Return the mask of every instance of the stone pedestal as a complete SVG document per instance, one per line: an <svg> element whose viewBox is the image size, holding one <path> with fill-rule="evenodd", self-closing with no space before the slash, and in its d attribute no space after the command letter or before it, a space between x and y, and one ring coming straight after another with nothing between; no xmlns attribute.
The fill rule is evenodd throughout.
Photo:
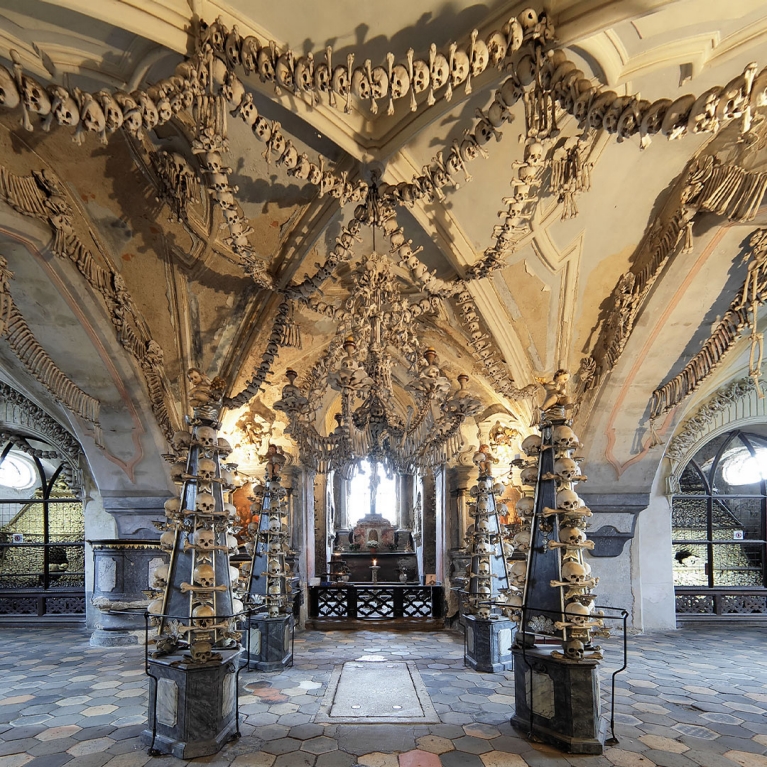
<svg viewBox="0 0 767 767"><path fill-rule="evenodd" d="M189 664L180 653L148 660L150 681L148 728L142 732L142 741L151 748L153 754L170 754L181 760L216 754L224 744L239 734L237 723L237 675L241 650L219 650L222 659L203 664Z"/></svg>
<svg viewBox="0 0 767 767"><path fill-rule="evenodd" d="M511 647L517 625L511 620L504 618L480 619L473 615L464 615L466 636L464 662L476 671L497 673L511 669L513 664Z"/></svg>
<svg viewBox="0 0 767 767"><path fill-rule="evenodd" d="M575 754L603 754L606 720L601 719L598 672L598 663L594 661L568 661L551 657L551 650L539 647L524 649L515 646L513 650L516 704L511 723L525 735L532 734L535 738Z"/></svg>
<svg viewBox="0 0 767 767"><path fill-rule="evenodd" d="M99 610L96 628L90 639L91 646L110 647L143 644L145 631L144 613L148 601L143 592L148 589L153 569L167 563L168 555L160 549L159 540L90 540L94 558L94 582L92 602Z"/></svg>
<svg viewBox="0 0 767 767"><path fill-rule="evenodd" d="M251 616L249 620L250 644L250 653L248 661L248 667L261 671L273 671L280 670L292 665L293 657L292 645L294 620L292 614L275 618L256 616Z"/></svg>

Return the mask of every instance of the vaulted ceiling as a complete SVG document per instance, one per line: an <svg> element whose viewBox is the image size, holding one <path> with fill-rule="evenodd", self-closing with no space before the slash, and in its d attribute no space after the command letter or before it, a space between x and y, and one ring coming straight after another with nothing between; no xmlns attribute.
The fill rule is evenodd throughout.
<svg viewBox="0 0 767 767"><path fill-rule="evenodd" d="M31 332L63 374L100 405L99 430L51 392L2 338L3 375L78 433L104 493L163 490L164 435L179 425L187 403L185 371L191 365L224 378L236 402L225 422L234 439L266 430L289 446L274 409L288 366L305 375L323 354L337 326L317 302L339 307L353 286L352 267L372 249L370 228L362 225L349 263L341 263L307 300L311 281L355 216L361 191L375 174L397 199L397 222L446 297L417 323L424 341L435 347L450 379L467 371L493 422L501 414L524 434L533 413L527 387L561 367L572 370L584 400L578 421L595 488L610 487L618 477L626 490L647 490L661 456L648 431L652 392L680 372L729 306L744 279L748 235L766 219L760 196L748 212L712 201L711 167L694 197L690 175L698 166L737 166L759 183L767 155L765 100L752 97L751 124L723 112L718 130L693 130L692 103L706 117L702 93L734 82L753 61L759 74L767 65L767 5L756 0L616 0L554 0L534 7L548 19L537 29L509 23L526 9L522 3L406 2L251 3L174 0L94 3L77 0L0 0L0 60L43 85L88 93L147 90L171 77L179 64L198 50L201 20L252 37L275 58L292 49L291 67L311 52L317 69L332 49L332 66L390 67L430 61L430 46L450 59L499 31L520 50L452 87L405 96L378 100L374 115L370 99L280 87L235 62L231 68L260 115L297 150L342 185L327 193L256 135L242 109L227 118L228 150L221 156L236 203L230 209L199 145L199 108L184 109L150 129L99 134L53 123L47 131L33 114L32 131L23 129L21 107L0 110L0 253L13 273L8 290ZM496 94L510 102L511 76L525 84L524 55L541 48L549 79L567 59L594 90L619 119L634 104L638 123L657 100L694 96L680 106L684 120L667 120L657 133L598 123L556 106L557 134L532 124L546 115L541 102L525 95L505 111L494 134L469 156L483 114L487 128ZM291 327L300 329L301 347L281 345L260 393L253 382L287 294ZM748 369L747 341L743 341L699 388L698 399ZM415 300L430 289L394 253L391 261L403 292ZM452 152L461 159L439 193L422 191ZM669 437L693 398L656 421L661 438ZM68 206L65 245L58 244L51 202ZM477 345L468 305L488 343ZM536 165L536 182L525 185L523 167ZM400 363L394 377L404 382L408 373ZM378 252L390 247L379 231ZM510 213L521 194L523 209Z"/></svg>

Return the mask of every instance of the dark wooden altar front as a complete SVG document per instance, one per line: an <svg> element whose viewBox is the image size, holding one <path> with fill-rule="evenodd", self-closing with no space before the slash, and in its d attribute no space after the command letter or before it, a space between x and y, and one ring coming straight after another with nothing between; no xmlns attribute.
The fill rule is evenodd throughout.
<svg viewBox="0 0 767 767"><path fill-rule="evenodd" d="M372 582L372 572L371 567L375 558L378 567L378 582L400 583L398 568L402 560L407 568L408 583L420 583L416 554L412 552L380 552L372 553L368 551L350 552L344 550L339 558L334 555L333 559L341 559L346 562L350 572L349 582L365 584Z"/></svg>

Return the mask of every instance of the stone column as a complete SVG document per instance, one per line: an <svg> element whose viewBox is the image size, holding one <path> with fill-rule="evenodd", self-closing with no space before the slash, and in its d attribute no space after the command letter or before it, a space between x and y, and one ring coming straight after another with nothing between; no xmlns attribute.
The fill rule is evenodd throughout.
<svg viewBox="0 0 767 767"><path fill-rule="evenodd" d="M423 575L437 573L437 554L436 550L437 538L437 505L436 478L432 471L423 476L423 493L422 504L423 508L422 533L423 559Z"/></svg>
<svg viewBox="0 0 767 767"><path fill-rule="evenodd" d="M314 532L314 570L310 575L319 576L327 570L327 474L313 474L314 516L313 524Z"/></svg>

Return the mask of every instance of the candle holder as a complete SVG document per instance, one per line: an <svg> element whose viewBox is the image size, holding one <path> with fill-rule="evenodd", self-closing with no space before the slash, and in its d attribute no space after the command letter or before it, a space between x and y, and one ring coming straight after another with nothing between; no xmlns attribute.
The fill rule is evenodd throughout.
<svg viewBox="0 0 767 767"><path fill-rule="evenodd" d="M371 579L373 583L377 583L378 581L378 571L380 570L380 566L374 565L373 564L370 568L371 572Z"/></svg>

